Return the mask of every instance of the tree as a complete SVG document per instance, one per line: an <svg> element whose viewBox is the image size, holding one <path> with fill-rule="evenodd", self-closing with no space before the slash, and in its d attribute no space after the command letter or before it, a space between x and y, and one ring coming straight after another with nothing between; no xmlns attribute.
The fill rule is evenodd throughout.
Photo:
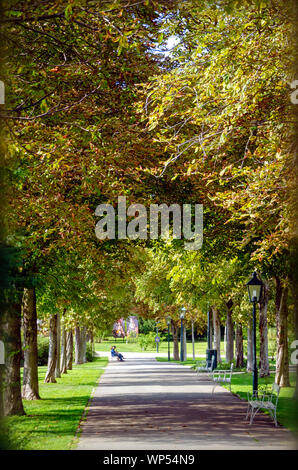
<svg viewBox="0 0 298 470"><path fill-rule="evenodd" d="M22 398L30 400L40 399L39 393L38 382L37 346L37 323L36 300L35 288L25 288L23 295L23 320L24 342L24 359L23 382Z"/></svg>
<svg viewBox="0 0 298 470"><path fill-rule="evenodd" d="M269 367L268 346L268 331L267 312L269 297L269 282L263 279L263 283L262 294L260 301L259 332L260 330L260 377L265 377L270 375Z"/></svg>
<svg viewBox="0 0 298 470"><path fill-rule="evenodd" d="M61 342L61 362L60 366L61 374L63 374L67 373L67 341L66 343L67 334L65 326L65 321L64 317L66 310L65 308L63 314L62 319L62 323Z"/></svg>
<svg viewBox="0 0 298 470"><path fill-rule="evenodd" d="M12 246L6 244L2 242L0 249L1 259L4 263L1 266L1 278L0 301L1 312L0 323L0 334L5 346L5 364L2 372L1 395L0 405L5 416L14 415L24 415L25 413L22 402L21 393L20 365L21 361L21 314L22 292L21 259L21 255L20 250Z"/></svg>

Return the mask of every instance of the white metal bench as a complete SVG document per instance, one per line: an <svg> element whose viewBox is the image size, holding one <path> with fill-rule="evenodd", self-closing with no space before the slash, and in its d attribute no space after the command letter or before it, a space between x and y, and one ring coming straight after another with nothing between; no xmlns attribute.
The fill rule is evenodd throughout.
<svg viewBox="0 0 298 470"><path fill-rule="evenodd" d="M206 372L211 373L213 369L214 361L215 359L213 355L210 363L210 361L197 361L196 366L197 374L199 374L201 372Z"/></svg>
<svg viewBox="0 0 298 470"><path fill-rule="evenodd" d="M212 379L214 383L212 391L212 396L213 394L215 389L217 385L224 384L229 384L229 388L231 392L231 383L233 367L233 363L231 363L231 366L229 370L214 370L212 375Z"/></svg>
<svg viewBox="0 0 298 470"><path fill-rule="evenodd" d="M278 426L277 422L276 413L278 402L280 390L280 386L274 383L270 393L266 392L257 393L249 394L248 392L248 406L246 415L246 419L250 418L250 424L252 424L255 416L261 410L267 410L274 421L276 427Z"/></svg>

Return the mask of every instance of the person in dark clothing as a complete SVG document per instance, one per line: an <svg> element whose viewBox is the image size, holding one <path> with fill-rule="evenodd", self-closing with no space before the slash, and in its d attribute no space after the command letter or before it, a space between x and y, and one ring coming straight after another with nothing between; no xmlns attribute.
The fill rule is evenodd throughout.
<svg viewBox="0 0 298 470"><path fill-rule="evenodd" d="M123 361L124 361L124 357L121 353L116 350L116 346L113 346L112 349L112 354L116 356L118 360Z"/></svg>

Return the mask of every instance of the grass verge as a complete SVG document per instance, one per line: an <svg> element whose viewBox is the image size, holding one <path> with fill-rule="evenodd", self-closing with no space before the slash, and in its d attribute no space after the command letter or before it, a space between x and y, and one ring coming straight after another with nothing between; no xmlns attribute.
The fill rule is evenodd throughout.
<svg viewBox="0 0 298 470"><path fill-rule="evenodd" d="M95 346L96 351L109 351L114 344L120 352L148 352L148 353L157 352L156 346L147 347L146 351L143 351L141 347L137 341L131 342L126 343L126 341L120 338L116 339L112 337L108 337L108 338L99 343L96 341ZM195 352L196 356L206 356L207 343L205 340L195 341ZM168 353L168 345L167 340L159 342L159 353ZM192 356L192 342L188 340L187 345L187 353ZM174 342L170 341L170 346L171 356L173 353L173 343ZM222 340L221 345L222 354L224 354L224 343Z"/></svg>
<svg viewBox="0 0 298 470"><path fill-rule="evenodd" d="M57 383L47 384L43 383L47 367L38 367L41 400L33 401L23 400L26 416L14 416L5 418L3 425L5 426L8 448L22 450L66 450L72 448L74 442L74 438L85 408L91 395L92 390L102 374L108 362L107 358L95 358L93 362L89 362L81 365L73 365L73 369L57 379Z"/></svg>
<svg viewBox="0 0 298 470"><path fill-rule="evenodd" d="M296 376L295 373L290 373L290 379L291 387L285 387L281 388L279 398L277 410L277 419L280 424L288 429L298 435L298 405L297 401L293 399L294 388ZM252 392L252 373L244 373L233 375L232 382L231 391L242 399L247 400L247 392ZM268 377L258 379L259 387L266 385L269 390L274 382L275 378L274 374L272 374ZM225 388L230 389L226 385Z"/></svg>

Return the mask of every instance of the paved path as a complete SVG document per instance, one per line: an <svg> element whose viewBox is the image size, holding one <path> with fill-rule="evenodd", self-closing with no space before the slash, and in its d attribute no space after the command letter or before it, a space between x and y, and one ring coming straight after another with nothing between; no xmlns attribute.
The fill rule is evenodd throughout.
<svg viewBox="0 0 298 470"><path fill-rule="evenodd" d="M269 416L261 414L257 416L252 426L245 421L246 403L240 400L221 387L217 387L213 399L211 395L212 383L204 374L199 377L191 368L174 363L159 363L152 357L139 357L135 354L125 353L126 361L122 363L117 361L110 362L95 391L77 448L81 450L87 449L100 450L141 450L228 449L286 449L293 448L295 444L291 433L282 427L276 429Z"/></svg>

